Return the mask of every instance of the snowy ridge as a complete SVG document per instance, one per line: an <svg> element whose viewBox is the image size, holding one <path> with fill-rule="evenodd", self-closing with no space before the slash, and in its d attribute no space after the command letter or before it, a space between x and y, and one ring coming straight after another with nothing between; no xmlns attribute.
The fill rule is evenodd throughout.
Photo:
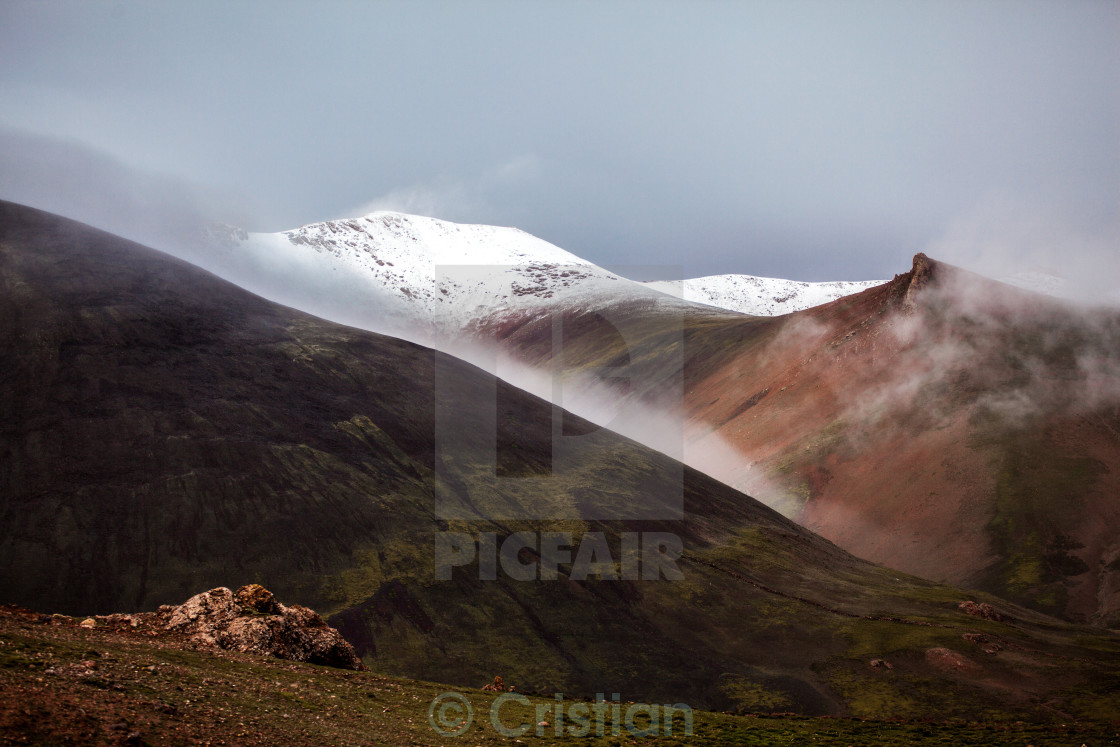
<svg viewBox="0 0 1120 747"><path fill-rule="evenodd" d="M817 306L887 282L886 280L854 281L806 282L737 274L729 274L686 279L683 283L654 281L646 284L663 292L680 296L685 300L755 316L776 316Z"/></svg>
<svg viewBox="0 0 1120 747"><path fill-rule="evenodd" d="M516 228L464 224L383 210L358 218L327 221L277 233L246 233L232 228L215 237L220 246L209 269L260 295L331 320L432 345L465 333L482 320L492 324L557 308L590 309L637 300L678 311L695 303L755 316L776 316L810 308L875 286L887 281L806 282L735 274L700 277L677 282L633 282ZM1067 289L1062 279L1037 271L1003 278L1003 282L1061 298Z"/></svg>
<svg viewBox="0 0 1120 747"><path fill-rule="evenodd" d="M738 274L726 274L687 279L682 282L669 282L655 281L646 283L649 287L690 301L754 316L775 316L811 308L883 284L887 280L854 281L805 282ZM1073 284L1066 279L1043 271L1033 270L1013 274L999 278L1001 282L1026 290L1063 300L1078 300Z"/></svg>
<svg viewBox="0 0 1120 747"><path fill-rule="evenodd" d="M596 308L609 303L640 299L670 306L680 303L656 290L621 277L519 229L458 223L393 212L375 212L360 218L329 221L278 233L262 234L233 233L223 238L226 246L216 270L258 294L328 319L429 344L468 329L472 321L543 311L553 307Z"/></svg>
<svg viewBox="0 0 1120 747"><path fill-rule="evenodd" d="M327 319L439 347L483 322L493 325L517 317L544 313L554 308L593 309L634 300L677 311L697 303L751 315L773 316L807 308L877 285L880 281L812 283L742 275L720 275L675 282L635 283L516 228L464 224L395 212L379 211L358 218L327 221L277 233L247 233L233 229L216 236L219 248L209 269L262 296Z"/></svg>

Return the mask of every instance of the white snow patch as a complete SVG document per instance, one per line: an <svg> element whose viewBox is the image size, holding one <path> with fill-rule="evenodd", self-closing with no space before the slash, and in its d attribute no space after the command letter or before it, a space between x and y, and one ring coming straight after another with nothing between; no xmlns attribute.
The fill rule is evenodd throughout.
<svg viewBox="0 0 1120 747"><path fill-rule="evenodd" d="M777 316L813 307L883 284L886 280L856 281L807 282L738 274L728 274L687 279L680 283L649 282L649 286L668 293L683 294L683 299L754 316Z"/></svg>
<svg viewBox="0 0 1120 747"><path fill-rule="evenodd" d="M463 224L394 212L380 211L358 218L317 223L278 233L228 234L216 271L257 294L327 319L437 347L468 329L472 321L500 319L507 314L556 308L591 309L628 300L640 299L663 305L680 307L680 302L655 289L633 282L516 228Z"/></svg>

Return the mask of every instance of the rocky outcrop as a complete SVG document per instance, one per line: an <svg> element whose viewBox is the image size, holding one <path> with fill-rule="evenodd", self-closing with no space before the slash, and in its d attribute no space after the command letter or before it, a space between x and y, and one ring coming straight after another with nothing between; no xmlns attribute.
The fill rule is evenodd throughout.
<svg viewBox="0 0 1120 747"><path fill-rule="evenodd" d="M365 668L349 643L314 611L299 605L286 606L279 603L272 594L261 585L242 586L236 593L222 586L196 595L179 606L161 606L159 614L166 619L164 626L168 631L187 634L192 641L205 646L271 655L280 658L357 670Z"/></svg>
<svg viewBox="0 0 1120 747"><path fill-rule="evenodd" d="M1007 616L1001 613L988 603L979 603L969 600L960 603L957 608L969 615L983 619L998 622L1002 622L1008 620Z"/></svg>
<svg viewBox="0 0 1120 747"><path fill-rule="evenodd" d="M975 644L986 653L991 654L995 654L1004 649L1003 646L999 643L991 636L978 633L966 633L961 637L965 640Z"/></svg>
<svg viewBox="0 0 1120 747"><path fill-rule="evenodd" d="M493 682L485 685L481 688L483 691L494 692L506 692L507 689L501 676L495 676ZM507 691L513 692L515 687L509 686Z"/></svg>
<svg viewBox="0 0 1120 747"><path fill-rule="evenodd" d="M936 275L941 265L920 251L913 258L912 268L909 272L897 275L891 280L892 292L891 297L896 303L901 301L901 308L907 313L911 313L916 309L918 296L922 293L924 289L933 284Z"/></svg>
<svg viewBox="0 0 1120 747"><path fill-rule="evenodd" d="M956 672L970 672L978 670L979 666L971 659L953 650L943 647L929 648L925 653L925 661L934 667L943 671Z"/></svg>

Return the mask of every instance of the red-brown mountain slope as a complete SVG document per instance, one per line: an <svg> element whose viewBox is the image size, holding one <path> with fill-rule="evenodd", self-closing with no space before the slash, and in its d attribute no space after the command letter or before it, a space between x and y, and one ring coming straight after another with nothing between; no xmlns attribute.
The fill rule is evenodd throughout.
<svg viewBox="0 0 1120 747"><path fill-rule="evenodd" d="M566 370L617 370L620 365L643 367L627 384L632 394L664 407L683 406L689 462L772 504L857 555L918 575L978 587L1044 610L1095 623L1120 624L1120 316L1115 311L1079 309L917 255L912 270L883 285L807 311L767 320L712 310L658 310L630 305L595 314L573 312L563 321ZM552 351L552 322L536 319L490 331L529 362L545 366ZM683 356L672 351L683 340Z"/></svg>

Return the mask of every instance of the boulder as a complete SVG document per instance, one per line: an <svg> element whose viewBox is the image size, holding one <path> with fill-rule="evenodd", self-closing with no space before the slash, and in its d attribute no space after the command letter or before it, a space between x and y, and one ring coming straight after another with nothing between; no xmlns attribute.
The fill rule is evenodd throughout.
<svg viewBox="0 0 1120 747"><path fill-rule="evenodd" d="M271 592L259 584L252 584L241 587L235 594L236 600L245 608L251 611L264 614L282 614L280 605Z"/></svg>
<svg viewBox="0 0 1120 747"><path fill-rule="evenodd" d="M987 603L977 603L973 601L970 600L959 603L958 609L972 616L996 622L1002 622L1007 620L1008 618L997 610L991 605Z"/></svg>
<svg viewBox="0 0 1120 747"><path fill-rule="evenodd" d="M485 685L481 688L483 691L500 692L505 692L505 688L503 680L501 676L495 676L494 681Z"/></svg>
<svg viewBox="0 0 1120 747"><path fill-rule="evenodd" d="M953 650L943 647L929 648L925 653L925 659L927 663L943 671L956 672L973 672L980 668L973 660Z"/></svg>
<svg viewBox="0 0 1120 747"><path fill-rule="evenodd" d="M961 637L965 640L975 644L981 648L985 653L994 654L1002 650L1002 646L991 637L987 635L978 633L966 633Z"/></svg>
<svg viewBox="0 0 1120 747"><path fill-rule="evenodd" d="M286 606L279 603L271 592L257 584L242 587L235 593L223 586L196 595L180 605L160 612L166 618L165 629L188 635L192 641L205 646L271 655L280 658L357 670L365 668L349 643L314 611L299 605Z"/></svg>

